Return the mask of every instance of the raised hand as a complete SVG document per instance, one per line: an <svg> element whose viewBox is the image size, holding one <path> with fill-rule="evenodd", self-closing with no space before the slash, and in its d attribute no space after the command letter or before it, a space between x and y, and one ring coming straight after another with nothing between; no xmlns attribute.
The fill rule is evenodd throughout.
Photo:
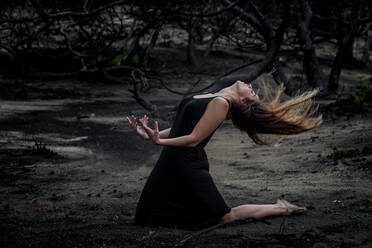
<svg viewBox="0 0 372 248"><path fill-rule="evenodd" d="M139 126L137 123L136 117L133 115L132 114L130 119L128 116L126 118L137 134L139 136L143 139L145 140L149 140L150 138L147 133L143 127L144 126ZM140 121L142 124L142 120L147 126L148 120L148 118L145 114L144 117L141 118Z"/></svg>
<svg viewBox="0 0 372 248"><path fill-rule="evenodd" d="M158 125L158 121L154 121L154 129L151 129L148 125L148 119L147 117L145 118L140 119L140 121L144 129L149 137L155 144L159 144L160 138Z"/></svg>

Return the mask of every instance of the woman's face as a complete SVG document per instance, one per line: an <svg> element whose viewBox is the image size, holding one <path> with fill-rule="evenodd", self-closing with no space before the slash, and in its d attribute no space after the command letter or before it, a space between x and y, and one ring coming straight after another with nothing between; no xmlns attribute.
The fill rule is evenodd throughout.
<svg viewBox="0 0 372 248"><path fill-rule="evenodd" d="M252 101L259 101L259 97L255 92L252 87L251 84L247 84L241 81L238 81L234 84L236 84L236 89L239 96L243 99L247 99L247 98Z"/></svg>

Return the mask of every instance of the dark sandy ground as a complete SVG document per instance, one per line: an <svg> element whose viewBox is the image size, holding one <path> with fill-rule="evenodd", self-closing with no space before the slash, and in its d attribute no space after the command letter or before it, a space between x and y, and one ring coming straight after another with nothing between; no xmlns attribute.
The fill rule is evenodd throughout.
<svg viewBox="0 0 372 248"><path fill-rule="evenodd" d="M0 247L172 247L192 232L167 228L139 227L132 224L136 204L143 186L158 156L160 148L142 141L133 134L123 117L128 114L142 115L146 112L131 99L127 85L109 85L91 80L37 80L27 79L23 84L17 80L0 78ZM270 226L263 223L251 223L218 229L191 240L185 247L372 247L372 144L371 101L371 70L359 71L345 70L342 75L343 94L340 101L319 99L325 120L321 127L309 132L288 138L275 147L260 147L252 143L247 136L234 129L231 123L227 122L217 131L207 147L213 178L226 201L231 207L245 203L273 203L277 197L282 196L298 204L307 206L310 210L305 215L269 218ZM183 90L200 77L206 84L221 72L240 64L242 60L214 55L200 70L193 70L170 60L161 63L163 76L174 89ZM163 113L170 110L181 97L155 87L143 96L162 107ZM358 76L363 74L369 108L366 113L360 114L349 99L356 91ZM170 124L162 119L160 127L165 128ZM159 52L165 58L170 58L161 53L173 54L172 50Z"/></svg>

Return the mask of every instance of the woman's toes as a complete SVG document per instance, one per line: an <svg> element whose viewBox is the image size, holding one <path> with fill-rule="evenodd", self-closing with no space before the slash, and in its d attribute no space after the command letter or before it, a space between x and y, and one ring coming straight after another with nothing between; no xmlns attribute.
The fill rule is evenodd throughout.
<svg viewBox="0 0 372 248"><path fill-rule="evenodd" d="M307 210L305 209L301 209L293 213L296 215L298 215L305 214Z"/></svg>
<svg viewBox="0 0 372 248"><path fill-rule="evenodd" d="M297 214L304 214L307 210L307 208L305 207L296 207L292 209L292 214L296 215Z"/></svg>
<svg viewBox="0 0 372 248"><path fill-rule="evenodd" d="M277 201L277 205L281 207L285 207L287 209L287 213L288 215L295 214L302 214L306 212L307 210L307 208L305 207L299 206L292 204L286 200L282 198L278 198Z"/></svg>
<svg viewBox="0 0 372 248"><path fill-rule="evenodd" d="M276 202L276 206L277 205L280 207L287 208L286 204L283 202L282 202L280 198L277 198Z"/></svg>

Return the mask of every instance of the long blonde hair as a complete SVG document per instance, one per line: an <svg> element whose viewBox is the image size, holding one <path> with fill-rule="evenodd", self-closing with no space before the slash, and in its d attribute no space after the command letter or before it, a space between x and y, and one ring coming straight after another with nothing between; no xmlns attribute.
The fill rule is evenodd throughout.
<svg viewBox="0 0 372 248"><path fill-rule="evenodd" d="M318 108L313 103L312 99L320 90L315 90L298 95L288 100L281 101L285 88L282 83L279 89L275 91L268 87L269 86L265 83L263 88L264 92L263 100L257 101L253 101L248 99L247 98L243 104L233 104L231 111L231 118L234 125L242 131L246 132L251 139L257 144L262 145L272 145L272 142L265 141L260 134L269 134L285 136L289 135L298 134L312 129L319 126L322 122L322 116L316 114Z"/></svg>

